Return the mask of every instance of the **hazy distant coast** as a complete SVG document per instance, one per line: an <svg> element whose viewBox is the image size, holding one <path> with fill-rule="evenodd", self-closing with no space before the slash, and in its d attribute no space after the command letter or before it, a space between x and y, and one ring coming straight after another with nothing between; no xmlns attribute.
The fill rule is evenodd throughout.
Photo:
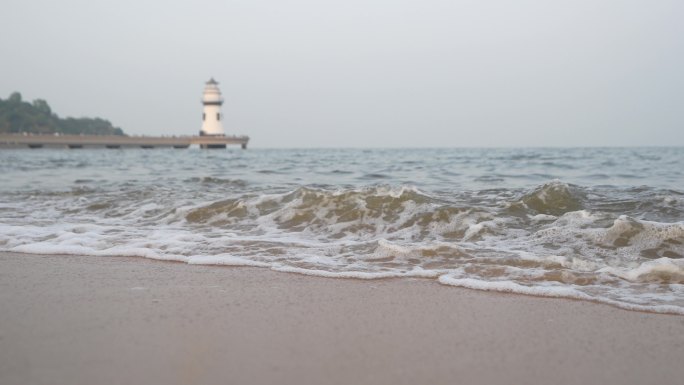
<svg viewBox="0 0 684 385"><path fill-rule="evenodd" d="M23 100L20 92L14 92L6 100L0 99L0 133L54 134L91 135L125 135L122 129L114 126L107 120L98 117L94 118L83 117L79 118L68 117L63 119L53 112L47 101L40 99L29 102Z"/></svg>

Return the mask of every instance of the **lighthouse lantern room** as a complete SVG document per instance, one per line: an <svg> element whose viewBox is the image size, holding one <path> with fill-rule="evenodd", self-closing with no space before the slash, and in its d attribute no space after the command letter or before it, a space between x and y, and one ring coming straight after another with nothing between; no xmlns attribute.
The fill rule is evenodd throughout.
<svg viewBox="0 0 684 385"><path fill-rule="evenodd" d="M217 81L212 78L205 84L202 101L203 106L202 125L200 132L200 136L225 136L225 134L222 123L222 119L221 106L223 102Z"/></svg>

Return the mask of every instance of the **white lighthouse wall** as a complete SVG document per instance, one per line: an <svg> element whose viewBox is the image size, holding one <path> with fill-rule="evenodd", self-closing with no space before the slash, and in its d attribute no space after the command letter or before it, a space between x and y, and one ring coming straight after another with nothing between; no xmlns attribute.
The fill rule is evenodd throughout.
<svg viewBox="0 0 684 385"><path fill-rule="evenodd" d="M202 129L203 134L208 135L225 135L221 119L223 118L220 107L219 105L204 105L203 111L203 115L204 119L202 125Z"/></svg>

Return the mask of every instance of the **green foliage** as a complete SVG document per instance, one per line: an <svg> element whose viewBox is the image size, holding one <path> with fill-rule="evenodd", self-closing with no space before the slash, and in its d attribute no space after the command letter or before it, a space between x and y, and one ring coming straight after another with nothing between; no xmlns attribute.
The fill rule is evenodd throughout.
<svg viewBox="0 0 684 385"><path fill-rule="evenodd" d="M112 127L112 124L106 120L98 118L72 118L70 117L65 119L60 119L59 125L61 133L68 134L76 134L97 135L105 133L109 135L123 135L123 131L119 128Z"/></svg>
<svg viewBox="0 0 684 385"><path fill-rule="evenodd" d="M49 134L58 133L62 134L89 135L124 135L123 131L106 120L98 118L59 118L51 109L49 105L45 100L37 99L31 103L23 102L20 92L13 92L7 100L0 99L0 133L16 133Z"/></svg>
<svg viewBox="0 0 684 385"><path fill-rule="evenodd" d="M52 111L50 107L46 101L42 99L37 99L33 101L33 107L40 111L42 113L50 115Z"/></svg>
<svg viewBox="0 0 684 385"><path fill-rule="evenodd" d="M22 96L19 92L15 92L11 94L8 100L11 102L18 103L22 102Z"/></svg>

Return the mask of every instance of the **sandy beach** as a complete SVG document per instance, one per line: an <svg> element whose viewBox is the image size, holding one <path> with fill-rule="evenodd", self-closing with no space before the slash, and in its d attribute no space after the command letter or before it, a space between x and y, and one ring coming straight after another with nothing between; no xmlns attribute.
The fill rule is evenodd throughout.
<svg viewBox="0 0 684 385"><path fill-rule="evenodd" d="M431 280L360 280L319 278L271 271L267 269L200 266L121 257L48 256L0 253L0 384L272 384L414 384L419 383L518 384L679 384L684 376L684 317L634 312L587 302L492 293L443 286Z"/></svg>

